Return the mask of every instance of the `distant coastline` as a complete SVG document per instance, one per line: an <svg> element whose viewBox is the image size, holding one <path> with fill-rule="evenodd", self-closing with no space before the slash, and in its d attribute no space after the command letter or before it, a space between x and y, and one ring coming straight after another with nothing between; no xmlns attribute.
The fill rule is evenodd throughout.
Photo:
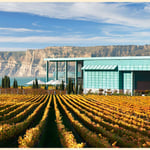
<svg viewBox="0 0 150 150"><path fill-rule="evenodd" d="M10 84L12 87L14 79L15 78L17 81L19 86L28 86L26 83L30 81L36 79L34 77L10 77ZM46 81L46 77L38 77L36 78L44 82ZM1 84L2 76L1 78L0 76L0 86ZM49 78L50 80L54 78Z"/></svg>

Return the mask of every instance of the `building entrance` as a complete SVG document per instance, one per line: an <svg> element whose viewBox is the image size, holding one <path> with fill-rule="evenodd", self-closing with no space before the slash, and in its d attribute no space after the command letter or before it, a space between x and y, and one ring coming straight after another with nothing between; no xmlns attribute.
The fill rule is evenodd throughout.
<svg viewBox="0 0 150 150"><path fill-rule="evenodd" d="M140 72L135 72L135 88L133 89L142 90L150 90L150 71L138 71Z"/></svg>

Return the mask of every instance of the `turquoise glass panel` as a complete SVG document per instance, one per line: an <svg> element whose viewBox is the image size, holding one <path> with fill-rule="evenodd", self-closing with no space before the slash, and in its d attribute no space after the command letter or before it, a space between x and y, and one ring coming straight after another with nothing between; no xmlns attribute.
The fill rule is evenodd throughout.
<svg viewBox="0 0 150 150"><path fill-rule="evenodd" d="M88 88L101 89L99 88L106 89L119 89L119 72L117 71L94 71L88 70L90 71L84 71L84 88Z"/></svg>
<svg viewBox="0 0 150 150"><path fill-rule="evenodd" d="M130 89L132 88L131 83L132 83L131 80L132 80L131 77L131 72L124 72L123 75L123 89L127 89L125 90Z"/></svg>

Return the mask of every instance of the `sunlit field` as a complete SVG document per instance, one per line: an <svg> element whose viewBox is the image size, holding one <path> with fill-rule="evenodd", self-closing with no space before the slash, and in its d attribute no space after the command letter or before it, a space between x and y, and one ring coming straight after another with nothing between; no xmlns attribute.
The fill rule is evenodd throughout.
<svg viewBox="0 0 150 150"><path fill-rule="evenodd" d="M116 147L123 148L133 148L150 147L150 97L146 96L145 97L141 96L110 96L88 95L42 95L0 94L0 147L23 147L56 148L62 147L69 148L112 148Z"/></svg>

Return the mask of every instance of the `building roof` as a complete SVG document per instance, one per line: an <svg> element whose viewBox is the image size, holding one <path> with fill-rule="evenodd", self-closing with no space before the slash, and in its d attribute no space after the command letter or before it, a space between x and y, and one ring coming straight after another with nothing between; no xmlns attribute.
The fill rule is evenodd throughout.
<svg viewBox="0 0 150 150"><path fill-rule="evenodd" d="M127 66L123 65L107 65L101 64L103 65L84 65L82 68L82 70L115 70L116 69L120 71L149 71L150 69L150 65L149 64L145 65L139 64L141 65L125 65Z"/></svg>
<svg viewBox="0 0 150 150"><path fill-rule="evenodd" d="M112 70L116 69L117 65L85 65L83 68L82 66L82 70Z"/></svg>
<svg viewBox="0 0 150 150"><path fill-rule="evenodd" d="M150 69L150 65L149 64L145 65L141 64L139 65L132 65L120 66L119 64L118 69L120 71L149 71Z"/></svg>
<svg viewBox="0 0 150 150"><path fill-rule="evenodd" d="M101 60L105 59L106 61L106 59L111 60L109 59L115 60L130 59L150 59L150 56L125 56L121 57L86 57L72 58L44 58L45 61L49 61L53 62L60 61L76 61L91 60Z"/></svg>

